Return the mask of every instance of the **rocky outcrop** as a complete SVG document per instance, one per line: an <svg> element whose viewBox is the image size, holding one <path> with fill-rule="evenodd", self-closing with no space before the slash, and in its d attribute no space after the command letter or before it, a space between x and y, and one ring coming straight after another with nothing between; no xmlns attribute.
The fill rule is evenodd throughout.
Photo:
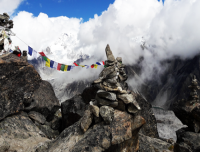
<svg viewBox="0 0 200 152"><path fill-rule="evenodd" d="M126 148L126 151L135 152L139 149L138 134L139 129L140 129L145 122L145 120L140 116L134 117L128 113L117 110L114 110L114 117L112 122L108 125L107 125L103 122L96 124L92 126L84 133L81 128L81 122L83 121L84 117L82 117L79 121L75 123L71 126L67 128L62 132L58 138L45 146L42 146L37 149L41 149L42 147L46 147L46 151L53 152L70 152L87 151L94 152L92 151L97 151L114 152L112 151L120 152L124 151Z"/></svg>
<svg viewBox="0 0 200 152"><path fill-rule="evenodd" d="M7 150L12 151L20 151L24 152L27 151L31 152L35 152L38 146L43 144L49 140L46 136L31 120L28 116L28 114L24 112L19 112L18 114L11 116L7 117L0 122L0 147L1 147L0 151L4 152ZM4 149L5 151L1 151Z"/></svg>
<svg viewBox="0 0 200 152"><path fill-rule="evenodd" d="M181 129L176 132L177 136L177 143L176 143L174 148L174 152L199 152L200 150L200 134L198 133L190 132L188 128L185 128Z"/></svg>
<svg viewBox="0 0 200 152"><path fill-rule="evenodd" d="M55 96L52 86L48 82L41 80L40 75L36 71L33 66L29 64L26 60L13 54L8 54L0 57L0 123L0 151L11 151L9 152L20 151L24 152L28 151L33 152L40 146L51 140L48 139L56 138L59 134L61 123L58 110L60 106L59 102Z"/></svg>
<svg viewBox="0 0 200 152"><path fill-rule="evenodd" d="M48 82L42 81L39 75L33 67L33 66L29 64L21 58L20 58L13 54L11 54L5 57L0 58L0 93L0 120L4 119L7 116L24 110L28 112L32 110L39 112L45 116L45 118L51 119L51 115L55 113L59 109L60 105L53 91L52 86Z"/></svg>

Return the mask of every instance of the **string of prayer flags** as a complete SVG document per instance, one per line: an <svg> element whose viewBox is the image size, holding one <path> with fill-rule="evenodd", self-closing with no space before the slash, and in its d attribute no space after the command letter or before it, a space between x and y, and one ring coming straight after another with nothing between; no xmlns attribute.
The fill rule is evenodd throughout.
<svg viewBox="0 0 200 152"><path fill-rule="evenodd" d="M104 61L96 62L96 64L92 64L91 66L87 65L80 65L74 62L73 65L67 65L55 62L56 61L51 60L48 58L47 57L44 53L45 52L38 52L34 50L29 46L28 47L28 54L32 56L33 54L33 57L37 59L37 53L39 53L43 58L46 61L45 64L48 68L49 67L56 69L59 71L69 71L73 69L73 68L77 66L86 67L87 70L89 67L97 69L98 65L102 65L106 66L105 65Z"/></svg>

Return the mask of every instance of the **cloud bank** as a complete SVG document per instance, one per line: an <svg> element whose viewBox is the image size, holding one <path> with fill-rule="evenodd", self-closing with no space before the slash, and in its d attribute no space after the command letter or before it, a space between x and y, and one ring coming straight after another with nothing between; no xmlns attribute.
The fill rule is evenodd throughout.
<svg viewBox="0 0 200 152"><path fill-rule="evenodd" d="M164 5L156 0L116 0L99 16L95 14L93 18L86 22L82 22L82 20L77 18L70 18L62 16L61 17L49 18L47 14L41 13L36 17L27 12L20 12L14 19L14 27L13 31L21 38L38 51L40 51L51 43L63 33L72 33L76 35L78 43L74 49L76 51L81 49L92 57L91 61L87 61L89 64L95 61L106 60L105 51L106 44L110 44L111 49L116 57L121 56L125 64L134 64L140 56L144 56L143 68L142 79L151 78L153 75L153 69L157 69L158 73L163 71L158 61L178 55L184 58L191 57L198 53L200 48L200 29L199 31L200 23L200 1L196 0L182 0L178 1L172 0L166 0ZM76 76L80 80L82 75L86 78L93 76L95 72L90 73L84 69L68 74L68 78ZM141 48L139 43L134 40L142 37L145 41L145 49ZM27 46L22 43L17 38L13 38L13 43L14 41L23 49L27 49Z"/></svg>
<svg viewBox="0 0 200 152"><path fill-rule="evenodd" d="M0 0L0 14L4 13L5 12L9 14L10 15L12 15L14 12L24 0Z"/></svg>

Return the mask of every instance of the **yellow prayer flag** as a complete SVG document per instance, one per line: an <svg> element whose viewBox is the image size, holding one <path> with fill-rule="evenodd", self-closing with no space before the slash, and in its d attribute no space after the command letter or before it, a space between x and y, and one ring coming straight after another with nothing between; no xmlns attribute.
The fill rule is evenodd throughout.
<svg viewBox="0 0 200 152"><path fill-rule="evenodd" d="M50 67L50 59L47 58L45 66Z"/></svg>
<svg viewBox="0 0 200 152"><path fill-rule="evenodd" d="M96 63L95 65L94 63L94 67L96 70L98 65Z"/></svg>
<svg viewBox="0 0 200 152"><path fill-rule="evenodd" d="M68 65L65 65L64 70L65 71L67 71Z"/></svg>
<svg viewBox="0 0 200 152"><path fill-rule="evenodd" d="M85 65L84 65L80 65L78 66L85 67Z"/></svg>

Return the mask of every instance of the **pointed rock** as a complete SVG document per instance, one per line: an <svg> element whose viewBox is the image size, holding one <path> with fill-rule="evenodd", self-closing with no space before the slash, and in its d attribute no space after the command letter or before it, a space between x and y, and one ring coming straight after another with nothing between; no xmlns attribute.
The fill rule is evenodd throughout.
<svg viewBox="0 0 200 152"><path fill-rule="evenodd" d="M107 56L107 58L109 61L113 61L114 62L115 61L115 57L113 55L109 45L107 44L105 51Z"/></svg>

